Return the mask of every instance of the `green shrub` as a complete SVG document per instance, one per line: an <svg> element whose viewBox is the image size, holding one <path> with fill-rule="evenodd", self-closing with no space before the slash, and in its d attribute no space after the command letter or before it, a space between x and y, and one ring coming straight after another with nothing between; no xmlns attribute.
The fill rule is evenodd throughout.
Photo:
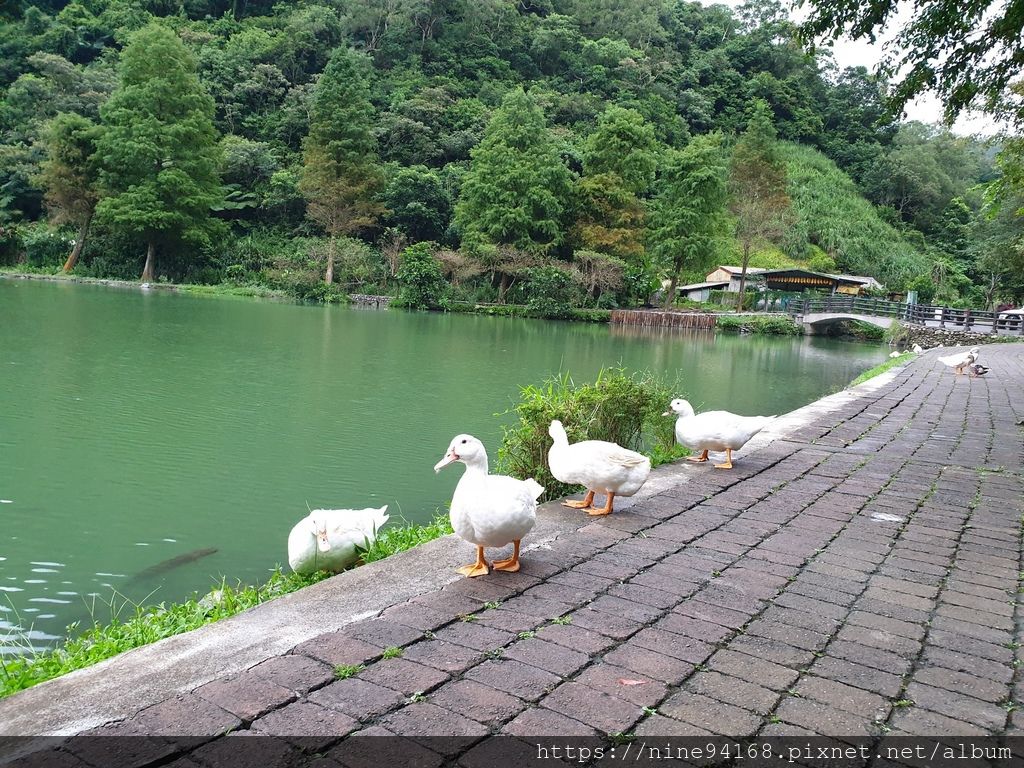
<svg viewBox="0 0 1024 768"><path fill-rule="evenodd" d="M67 258L73 247L73 241L64 231L51 228L42 222L34 225L24 225L21 230L21 245L26 263L30 266L36 268L60 268Z"/></svg>
<svg viewBox="0 0 1024 768"><path fill-rule="evenodd" d="M674 420L661 415L677 392L676 388L647 372L629 374L623 369L602 369L595 383L578 385L565 373L549 378L540 386L526 386L521 389L520 402L513 408L519 422L503 429L503 439L498 455L498 471L520 478L532 477L546 488L544 499L559 498L576 490L571 486L560 483L553 478L547 465L547 454L552 442L548 430L551 420L558 419L562 421L571 442L589 439L605 440L649 454L660 463L685 455L685 450L673 446Z"/></svg>
<svg viewBox="0 0 1024 768"><path fill-rule="evenodd" d="M526 305L531 316L555 319L569 318L572 311L574 288L571 276L565 271L553 266L545 266L524 271L528 282L525 292Z"/></svg>
<svg viewBox="0 0 1024 768"><path fill-rule="evenodd" d="M447 286L440 264L433 256L431 243L421 242L408 247L403 251L400 268L396 274L401 287L396 305L412 308L425 309L437 308L441 306L445 298Z"/></svg>

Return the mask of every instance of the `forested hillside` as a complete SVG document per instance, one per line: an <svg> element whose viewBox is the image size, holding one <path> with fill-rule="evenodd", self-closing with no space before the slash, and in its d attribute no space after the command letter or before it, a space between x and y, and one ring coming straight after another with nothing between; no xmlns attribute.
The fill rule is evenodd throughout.
<svg viewBox="0 0 1024 768"><path fill-rule="evenodd" d="M891 290L917 289L924 300L979 306L1024 299L1017 203L986 206L985 185L997 179L993 148L935 127L896 123L885 114L882 85L863 69L837 70L826 51L807 56L779 3L755 0L737 11L678 0L322 0L275 4L262 0L46 0L4 4L0 24L0 264L95 276L263 286L327 301L353 291L394 293L410 306L433 306L460 299L535 302L538 307L627 305L644 299L661 278L697 279L716 264L743 258L875 276ZM756 205L751 179L772 178L784 179L770 209Z"/></svg>

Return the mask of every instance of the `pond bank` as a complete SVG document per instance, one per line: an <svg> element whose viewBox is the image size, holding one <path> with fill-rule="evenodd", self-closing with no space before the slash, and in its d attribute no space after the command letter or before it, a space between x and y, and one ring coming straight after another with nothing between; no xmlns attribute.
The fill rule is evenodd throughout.
<svg viewBox="0 0 1024 768"><path fill-rule="evenodd" d="M307 669L325 669L328 678L308 687L319 687L331 679L330 665L358 665L376 642L386 648L408 644L425 631L402 623L440 620L454 606L460 615L519 594L567 567L615 545L637 526L646 527L715 495L779 462L778 450L797 451L789 441L800 431L843 420L847 412L860 412L879 399L898 374L890 372L857 388L826 397L786 415L741 453L735 472L724 473L682 462L655 469L647 486L612 517L596 522L553 502L543 506L536 529L526 544L521 574L500 574L470 582L452 572L466 557L466 544L451 536L440 538L393 557L350 571L215 624L159 642L0 700L0 719L7 734L74 733L123 717L170 698L174 707L196 707L209 712L211 689L200 689L205 684L265 662L272 667L291 666L293 662L266 662L296 649L290 659ZM365 627L354 634L329 634L349 625ZM184 727L203 730L202 716ZM412 598L417 602L413 612L400 607ZM819 449L809 449L818 461L828 456ZM276 708L295 698L293 692L270 708ZM496 628L494 642L510 633ZM386 619L353 624L382 614Z"/></svg>

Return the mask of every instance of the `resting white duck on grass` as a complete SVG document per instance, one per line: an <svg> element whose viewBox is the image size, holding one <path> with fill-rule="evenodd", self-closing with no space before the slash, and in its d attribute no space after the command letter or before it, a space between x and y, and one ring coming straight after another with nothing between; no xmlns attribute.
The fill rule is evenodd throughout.
<svg viewBox="0 0 1024 768"><path fill-rule="evenodd" d="M732 468L732 451L740 449L756 434L777 417L773 416L761 416L745 417L726 411L707 411L696 415L690 403L683 399L673 399L670 404L670 410L662 415L676 415L675 435L677 442L694 451L701 451L700 455L686 458L692 462L708 462L708 450L726 451L726 462L714 465L717 468L728 469Z"/></svg>
<svg viewBox="0 0 1024 768"><path fill-rule="evenodd" d="M633 495L643 486L651 470L650 458L611 442L596 440L583 441L570 445L563 424L558 420L553 420L549 427L549 434L554 441L548 455L549 468L553 476L560 482L584 486L588 493L582 501L571 500L563 502L564 506L584 510L594 516L611 514L615 496L629 497ZM597 509L593 505L595 493L607 494L606 506Z"/></svg>
<svg viewBox="0 0 1024 768"><path fill-rule="evenodd" d="M543 492L543 487L533 479L519 480L505 475L489 475L487 454L482 442L467 433L454 437L444 457L434 466L435 473L453 462L462 462L467 467L455 490L450 507L450 520L455 533L477 547L477 558L475 563L457 569L459 573L471 577L486 575L490 570L484 555L484 548L503 547L512 542L514 549L511 557L490 564L496 570L518 572L521 539L535 526L537 500Z"/></svg>
<svg viewBox="0 0 1024 768"><path fill-rule="evenodd" d="M318 570L339 572L354 564L358 558L361 550L369 548L376 539L378 531L389 519L386 505L380 508L326 510L322 509L312 510L309 515L294 526L288 537L288 561L293 571L302 574L311 574Z"/></svg>
<svg viewBox="0 0 1024 768"><path fill-rule="evenodd" d="M979 347L975 346L968 351L945 356L937 357L938 361L949 367L953 368L956 375L961 374L965 368L967 368L976 362L980 351Z"/></svg>

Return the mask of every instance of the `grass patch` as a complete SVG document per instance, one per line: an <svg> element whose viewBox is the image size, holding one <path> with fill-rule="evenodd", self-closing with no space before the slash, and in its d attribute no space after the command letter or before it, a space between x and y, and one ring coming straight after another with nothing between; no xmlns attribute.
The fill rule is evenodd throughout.
<svg viewBox="0 0 1024 768"><path fill-rule="evenodd" d="M716 320L716 328L721 330L762 335L803 335L803 327L788 317L777 315L719 315Z"/></svg>
<svg viewBox="0 0 1024 768"><path fill-rule="evenodd" d="M338 665L334 667L334 676L336 680L341 680L349 678L357 674L365 669L365 665Z"/></svg>
<svg viewBox="0 0 1024 768"><path fill-rule="evenodd" d="M181 602L142 606L117 593L106 603L92 604L93 624L55 649L6 658L0 661L0 698L77 669L84 668L128 650L200 627L322 580L331 574L322 572L308 576L282 573L278 568L265 584L253 586L221 584L204 596L196 594L190 599ZM101 623L97 612L104 606L110 609L110 622ZM80 628L73 624L69 629L73 633Z"/></svg>
<svg viewBox="0 0 1024 768"><path fill-rule="evenodd" d="M864 372L850 383L847 388L854 387L893 368L904 364L914 357L914 353L905 353L897 357L888 359L882 363Z"/></svg>
<svg viewBox="0 0 1024 768"><path fill-rule="evenodd" d="M370 547L361 554L362 562L367 563L380 560L418 545L453 532L448 514L438 511L430 522L423 524L408 523L387 527L380 531L376 539Z"/></svg>

